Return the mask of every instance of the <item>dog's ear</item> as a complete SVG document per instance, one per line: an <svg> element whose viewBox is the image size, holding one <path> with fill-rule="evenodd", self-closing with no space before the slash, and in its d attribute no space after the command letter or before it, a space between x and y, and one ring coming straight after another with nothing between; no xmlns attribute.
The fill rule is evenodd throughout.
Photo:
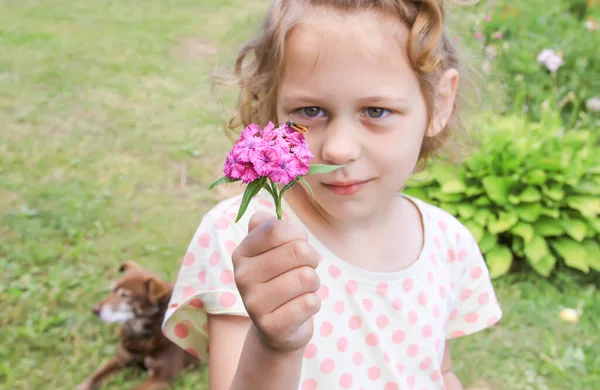
<svg viewBox="0 0 600 390"><path fill-rule="evenodd" d="M159 300L169 293L169 288L166 284L155 277L151 275L146 281L148 289L148 296L151 302L155 302Z"/></svg>
<svg viewBox="0 0 600 390"><path fill-rule="evenodd" d="M119 267L119 272L123 273L134 269L138 269L140 268L139 265L132 261L128 261L124 263Z"/></svg>

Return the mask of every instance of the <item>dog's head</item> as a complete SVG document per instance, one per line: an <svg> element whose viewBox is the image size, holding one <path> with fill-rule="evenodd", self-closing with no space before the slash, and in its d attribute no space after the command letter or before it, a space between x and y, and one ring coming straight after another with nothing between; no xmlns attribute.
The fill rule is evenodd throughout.
<svg viewBox="0 0 600 390"><path fill-rule="evenodd" d="M150 317L158 313L164 305L164 302L169 299L172 292L172 288L169 284L164 282L143 268L132 262L127 262L120 266L119 270L123 275L111 285L111 290L108 296L93 306L93 313L99 317L103 322L115 322L122 323L135 318L146 317Z"/></svg>

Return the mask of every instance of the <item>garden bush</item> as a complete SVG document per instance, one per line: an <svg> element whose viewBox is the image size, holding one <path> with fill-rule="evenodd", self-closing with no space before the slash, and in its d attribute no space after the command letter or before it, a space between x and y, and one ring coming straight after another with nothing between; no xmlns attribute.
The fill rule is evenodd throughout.
<svg viewBox="0 0 600 390"><path fill-rule="evenodd" d="M435 162L408 182L405 193L438 205L454 215L468 227L481 247L493 277L498 277L508 272L512 264L528 265L541 275L549 276L559 261L566 266L586 273L600 271L600 157L597 132L583 129L564 132L558 113L547 114L536 124L519 115L489 118L480 121L478 145L464 163L459 166Z"/></svg>
<svg viewBox="0 0 600 390"><path fill-rule="evenodd" d="M600 31L598 24L600 20L600 5L588 6L588 0L553 0L519 1L502 0L491 2L482 0L476 7L465 7L464 17L459 26L461 30L468 29L466 43L484 60L480 66L491 85L497 85L496 92L501 91L504 103L502 108L504 112L524 111L530 119L537 121L541 118L543 106L559 111L567 128L576 127L596 127L600 118ZM501 109L497 105L494 110Z"/></svg>

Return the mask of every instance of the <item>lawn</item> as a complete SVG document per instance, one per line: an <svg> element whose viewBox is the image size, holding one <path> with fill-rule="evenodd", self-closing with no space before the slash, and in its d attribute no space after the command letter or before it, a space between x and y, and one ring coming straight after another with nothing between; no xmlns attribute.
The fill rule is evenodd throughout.
<svg viewBox="0 0 600 390"><path fill-rule="evenodd" d="M0 0L0 260L5 271L0 279L0 387L7 389L71 389L113 354L117 327L104 325L91 314L91 306L104 295L121 262L132 259L173 280L183 253L203 213L228 194L207 191L208 184L217 177L228 141L222 131L234 94L212 94L209 75L217 64L230 65L237 46L255 29L266 2L258 0L146 0ZM510 275L495 281L505 316L497 328L454 343L455 368L465 384L474 389L596 389L600 380L600 296L597 283L566 273L549 281L529 274ZM207 371L203 367L178 379L175 389L207 389ZM106 383L105 389L129 388L142 379L133 369ZM558 313L563 306L582 309L581 321L575 325L560 320Z"/></svg>

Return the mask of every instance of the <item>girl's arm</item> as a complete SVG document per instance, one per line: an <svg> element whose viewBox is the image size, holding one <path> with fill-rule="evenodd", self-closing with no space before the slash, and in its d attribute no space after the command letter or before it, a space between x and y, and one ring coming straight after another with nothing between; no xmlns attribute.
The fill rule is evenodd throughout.
<svg viewBox="0 0 600 390"><path fill-rule="evenodd" d="M463 390L463 387L460 381L454 373L452 369L452 365L450 347L450 342L446 341L443 360L441 369L444 383L447 390Z"/></svg>
<svg viewBox="0 0 600 390"><path fill-rule="evenodd" d="M285 390L298 389L303 355L302 350L290 353L277 352L267 347L259 341L257 333L249 318L243 317L220 315L209 315L208 319L210 339L209 346L209 389L214 390L225 390L280 389Z"/></svg>

